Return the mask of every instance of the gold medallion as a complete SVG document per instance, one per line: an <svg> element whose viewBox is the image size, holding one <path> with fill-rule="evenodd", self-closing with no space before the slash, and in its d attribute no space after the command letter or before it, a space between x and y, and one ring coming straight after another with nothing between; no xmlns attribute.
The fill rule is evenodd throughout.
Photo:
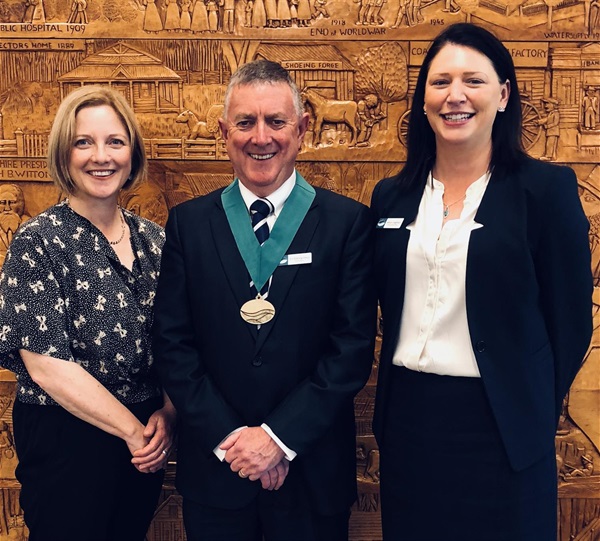
<svg viewBox="0 0 600 541"><path fill-rule="evenodd" d="M242 319L248 323L256 325L262 325L272 320L275 314L275 307L269 302L259 296L257 298L249 300L241 306L240 313Z"/></svg>

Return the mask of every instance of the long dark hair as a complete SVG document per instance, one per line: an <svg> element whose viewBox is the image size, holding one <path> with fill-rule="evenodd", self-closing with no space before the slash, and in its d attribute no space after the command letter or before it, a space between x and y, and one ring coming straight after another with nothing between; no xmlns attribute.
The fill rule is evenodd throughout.
<svg viewBox="0 0 600 541"><path fill-rule="evenodd" d="M423 113L425 88L431 63L442 48L448 43L471 48L487 57L492 64L501 82L510 81L510 93L505 112L496 114L492 130L492 151L489 169L498 173L507 172L515 168L526 156L522 146L521 137L522 116L521 111L521 101L517 84L515 70L511 55L501 42L489 31L470 23L458 23L450 26L437 36L431 45L425 57L417 79L409 122L407 142L407 162L397 178L402 185L409 189L417 184L423 184L435 161L436 145L434 133Z"/></svg>

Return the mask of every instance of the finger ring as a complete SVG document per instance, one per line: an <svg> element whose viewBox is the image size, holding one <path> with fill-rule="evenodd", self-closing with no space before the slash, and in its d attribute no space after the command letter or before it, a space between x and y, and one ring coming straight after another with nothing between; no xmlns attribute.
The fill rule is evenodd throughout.
<svg viewBox="0 0 600 541"><path fill-rule="evenodd" d="M243 469L240 469L238 473L239 477L244 478L248 477L247 476L243 471Z"/></svg>
<svg viewBox="0 0 600 541"><path fill-rule="evenodd" d="M167 450L163 449L165 450L162 450L162 455L163 453L166 457L167 453L168 455Z"/></svg>

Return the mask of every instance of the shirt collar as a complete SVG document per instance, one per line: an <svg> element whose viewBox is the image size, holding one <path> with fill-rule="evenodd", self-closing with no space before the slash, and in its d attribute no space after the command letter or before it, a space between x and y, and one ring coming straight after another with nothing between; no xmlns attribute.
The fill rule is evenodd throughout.
<svg viewBox="0 0 600 541"><path fill-rule="evenodd" d="M467 189L465 193L465 201L468 201L479 198L484 192L489 182L491 175L492 174L488 171L472 183ZM433 177L430 171L427 185L431 187L432 191L439 190L444 190L444 186L443 183Z"/></svg>
<svg viewBox="0 0 600 541"><path fill-rule="evenodd" d="M294 170L288 179L274 192L266 198L262 198L252 192L244 185L238 181L238 185L243 199L246 206L249 210L251 204L258 198L261 199L268 199L274 207L274 212L275 216L278 216L282 209L285 202L291 193L295 185L296 177L296 171Z"/></svg>

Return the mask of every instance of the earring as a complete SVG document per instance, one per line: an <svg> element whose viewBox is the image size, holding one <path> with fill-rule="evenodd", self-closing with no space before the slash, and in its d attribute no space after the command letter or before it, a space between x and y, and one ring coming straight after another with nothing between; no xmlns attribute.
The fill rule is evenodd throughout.
<svg viewBox="0 0 600 541"><path fill-rule="evenodd" d="M423 109L423 113L426 117L427 113L425 107Z"/></svg>
<svg viewBox="0 0 600 541"><path fill-rule="evenodd" d="M498 112L501 113L505 112L505 107L498 107Z"/></svg>

